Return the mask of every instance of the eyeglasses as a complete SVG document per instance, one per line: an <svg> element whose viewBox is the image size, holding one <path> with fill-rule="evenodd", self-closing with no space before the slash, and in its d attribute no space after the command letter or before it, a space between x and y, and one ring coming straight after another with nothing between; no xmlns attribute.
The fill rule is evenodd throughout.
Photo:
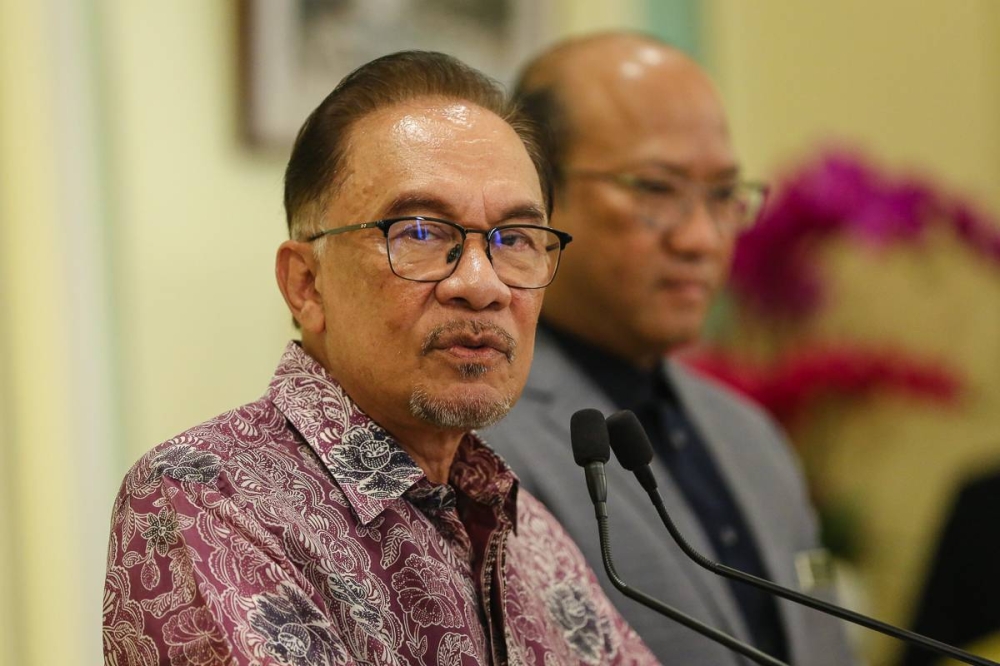
<svg viewBox="0 0 1000 666"><path fill-rule="evenodd" d="M689 219L696 203L695 195L701 197L711 218L720 234L727 236L734 236L752 226L756 221L763 207L769 188L763 183L739 181L714 184L704 184L677 177L653 177L639 176L631 173L607 172L592 170L568 170L566 175L608 181L630 191L641 208L639 217L648 229L662 231L673 229Z"/></svg>
<svg viewBox="0 0 1000 666"><path fill-rule="evenodd" d="M499 279L510 287L530 289L547 287L552 281L557 271L562 250L572 239L570 234L544 226L524 224L500 225L487 230L469 229L450 221L430 217L415 216L392 218L329 229L307 237L306 242L313 242L323 237L367 229L376 228L382 231L385 237L390 269L400 278L418 282L435 282L443 280L453 274L464 251L465 241L469 234L482 234L486 242L485 251Z"/></svg>

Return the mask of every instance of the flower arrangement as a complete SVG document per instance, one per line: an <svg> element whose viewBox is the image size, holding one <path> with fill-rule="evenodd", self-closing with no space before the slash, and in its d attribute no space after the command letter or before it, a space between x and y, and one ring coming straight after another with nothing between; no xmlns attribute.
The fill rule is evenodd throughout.
<svg viewBox="0 0 1000 666"><path fill-rule="evenodd" d="M816 401L839 395L857 399L883 390L941 403L954 403L962 389L962 381L940 361L921 360L901 350L869 349L859 343L839 342L834 345L804 341L795 333L820 311L826 295L817 252L822 243L842 234L873 247L922 242L933 225L949 225L957 237L975 253L1000 267L1000 229L963 201L940 192L919 179L888 177L860 156L841 151L831 153L795 173L781 185L757 224L740 238L736 246L730 289L737 310L790 333L795 349L764 364L748 365L723 349L703 349L686 358L687 363L752 397L789 427Z"/></svg>
<svg viewBox="0 0 1000 666"><path fill-rule="evenodd" d="M730 304L743 324L732 348L699 348L682 360L697 370L720 380L760 403L784 425L820 475L826 455L824 447L834 443L825 438L809 440L811 414L823 418L814 408L837 398L836 410L848 409L877 394L902 396L942 406L955 405L965 391L963 378L942 360L930 359L893 345L891 349L857 340L818 340L813 322L828 300L819 252L826 241L845 238L867 247L880 248L901 244L922 244L938 236L929 233L936 228L949 230L970 252L1000 270L1000 227L965 202L920 179L890 176L856 153L832 152L795 172L780 185L757 225L738 239L729 291ZM809 480L820 514L825 544L838 555L850 559L859 554L857 534L860 517L850 498L826 495L821 477ZM774 351L766 361L747 362L748 350L762 351L755 341ZM754 340L753 331L763 332L764 340Z"/></svg>
<svg viewBox="0 0 1000 666"><path fill-rule="evenodd" d="M787 428L791 428L804 417L809 406L816 401L834 395L847 395L857 399L882 391L887 391L946 404L953 404L959 396L961 384L954 374L940 364L911 358L897 351L875 351L840 345L807 349L787 356L770 365L752 365L738 362L729 355L718 351L707 351L685 360L690 367L722 381L759 403Z"/></svg>
<svg viewBox="0 0 1000 666"><path fill-rule="evenodd" d="M964 202L941 192L917 178L890 178L860 157L844 152L834 152L800 171L783 184L765 210L759 223L740 238L735 252L731 284L735 297L764 318L801 319L815 313L823 303L823 282L813 255L819 244L837 234L848 234L863 243L877 247L901 242L914 243L922 241L930 228L936 225L950 226L956 236L974 252L1000 268L1000 227Z"/></svg>

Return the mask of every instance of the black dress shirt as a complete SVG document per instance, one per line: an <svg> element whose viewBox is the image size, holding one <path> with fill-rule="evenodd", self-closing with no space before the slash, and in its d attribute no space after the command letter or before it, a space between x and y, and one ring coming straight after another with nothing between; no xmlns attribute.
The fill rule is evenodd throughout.
<svg viewBox="0 0 1000 666"><path fill-rule="evenodd" d="M559 346L606 394L619 409L629 409L636 414L646 431L657 455L662 461L710 540L716 560L730 567L763 578L768 576L751 532L717 465L694 424L679 401L662 364L651 370L643 370L541 320L540 326L553 336ZM775 600L771 595L742 583L727 579L755 646L780 660L787 660L787 643Z"/></svg>

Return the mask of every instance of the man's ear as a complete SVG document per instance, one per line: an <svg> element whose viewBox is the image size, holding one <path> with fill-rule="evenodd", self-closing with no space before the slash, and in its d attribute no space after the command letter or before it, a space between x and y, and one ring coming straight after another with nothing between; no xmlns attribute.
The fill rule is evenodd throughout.
<svg viewBox="0 0 1000 666"><path fill-rule="evenodd" d="M288 240L280 245L277 252L275 272L279 288L294 318L305 332L320 333L325 330L325 318L321 294L316 286L318 263L313 253L313 247L310 243Z"/></svg>

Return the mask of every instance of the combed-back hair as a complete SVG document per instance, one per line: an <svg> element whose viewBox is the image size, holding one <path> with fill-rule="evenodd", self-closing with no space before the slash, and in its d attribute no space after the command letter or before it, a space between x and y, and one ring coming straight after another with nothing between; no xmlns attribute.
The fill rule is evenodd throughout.
<svg viewBox="0 0 1000 666"><path fill-rule="evenodd" d="M354 124L372 112L422 97L439 97L473 104L493 113L510 125L521 139L537 171L546 207L551 212L552 188L549 162L543 150L538 128L507 95L499 83L451 56L436 52L414 50L399 52L381 57L360 67L345 77L310 115L298 132L285 173L284 202L290 237L299 240L317 229L328 200L342 184L348 150L347 139Z"/></svg>

